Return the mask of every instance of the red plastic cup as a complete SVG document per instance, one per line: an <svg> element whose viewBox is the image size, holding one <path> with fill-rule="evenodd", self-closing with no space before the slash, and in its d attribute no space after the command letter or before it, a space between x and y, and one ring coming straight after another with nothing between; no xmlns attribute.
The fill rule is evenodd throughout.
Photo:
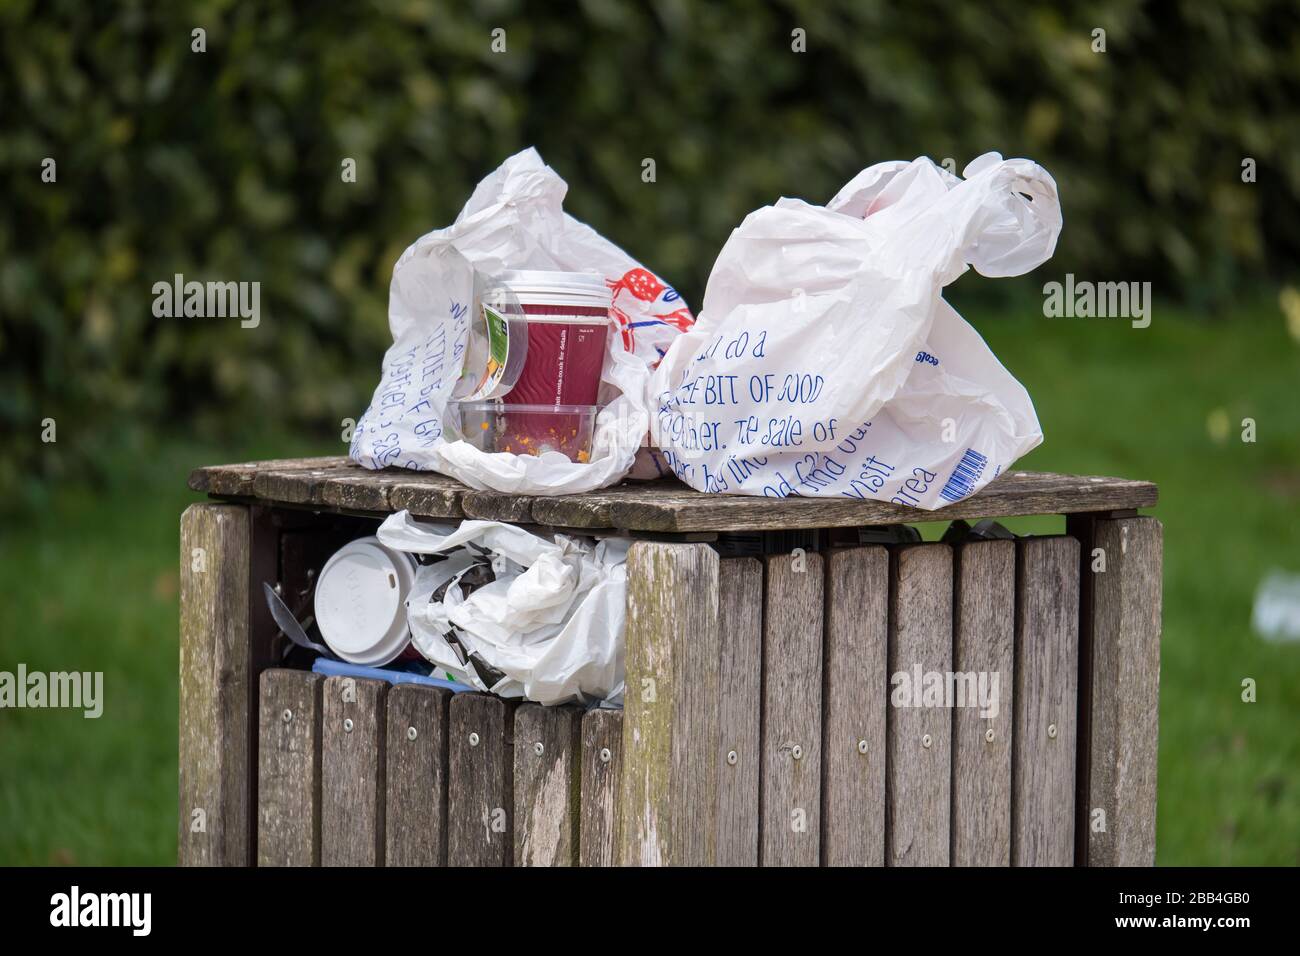
<svg viewBox="0 0 1300 956"><path fill-rule="evenodd" d="M555 435L574 431L573 412L561 411L571 406L596 406L610 329L611 290L597 274L535 271L515 271L500 275L500 282L517 301L528 322L528 351L520 378L502 399L505 441L516 453L539 454L550 449L570 454L563 443L556 444ZM510 406L530 406L530 413L510 415ZM537 407L552 407L556 415L537 414Z"/></svg>

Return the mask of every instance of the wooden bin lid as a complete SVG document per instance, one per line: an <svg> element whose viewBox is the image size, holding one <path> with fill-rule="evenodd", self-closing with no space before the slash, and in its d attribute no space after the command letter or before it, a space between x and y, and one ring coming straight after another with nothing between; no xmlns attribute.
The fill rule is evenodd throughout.
<svg viewBox="0 0 1300 956"><path fill-rule="evenodd" d="M190 474L189 488L213 496L324 510L383 514L404 509L419 517L484 519L575 529L611 529L664 533L761 531L894 524L1025 515L1123 511L1155 506L1158 488L1151 482L1105 477L1012 471L1000 476L975 495L933 513L874 499L768 498L697 493L674 479L626 483L595 492L547 497L522 496L475 490L442 475L397 469L370 472L343 456L254 462L198 468Z"/></svg>

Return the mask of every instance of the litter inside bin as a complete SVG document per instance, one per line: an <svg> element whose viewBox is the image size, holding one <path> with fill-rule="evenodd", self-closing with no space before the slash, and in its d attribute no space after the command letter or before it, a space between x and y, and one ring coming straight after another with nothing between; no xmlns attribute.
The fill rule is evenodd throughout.
<svg viewBox="0 0 1300 956"><path fill-rule="evenodd" d="M406 609L414 645L437 669L473 687L509 698L523 698L545 704L620 700L623 693L627 539L535 534L513 525L489 521L464 521L457 527L420 523L404 511L391 515L378 530L378 539L390 549L428 556L445 555L447 559L419 566Z"/></svg>
<svg viewBox="0 0 1300 956"><path fill-rule="evenodd" d="M471 686L437 676L437 672L425 662L408 662L404 664L381 667L370 667L352 664L321 656L313 662L312 671L327 676L336 676L380 680L396 685L406 683L445 688L457 693L475 690Z"/></svg>
<svg viewBox="0 0 1300 956"><path fill-rule="evenodd" d="M325 643L336 656L353 664L378 666L397 660L419 660L419 654L411 645L411 636L405 613L405 602L415 583L417 562L410 554L388 548L374 536L351 541L331 556L324 566L316 582L314 603L316 620Z"/></svg>

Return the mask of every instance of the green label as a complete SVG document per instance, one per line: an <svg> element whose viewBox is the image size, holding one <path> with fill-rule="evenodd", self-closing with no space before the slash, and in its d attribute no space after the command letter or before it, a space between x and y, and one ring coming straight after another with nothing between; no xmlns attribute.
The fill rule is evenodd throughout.
<svg viewBox="0 0 1300 956"><path fill-rule="evenodd" d="M502 367L506 364L509 347L509 335L507 322L502 315L490 307L485 305L484 310L489 341L489 354L495 366Z"/></svg>

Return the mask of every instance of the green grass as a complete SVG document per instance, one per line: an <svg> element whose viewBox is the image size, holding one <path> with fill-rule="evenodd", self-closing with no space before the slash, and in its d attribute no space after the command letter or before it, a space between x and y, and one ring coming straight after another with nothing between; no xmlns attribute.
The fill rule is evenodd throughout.
<svg viewBox="0 0 1300 956"><path fill-rule="evenodd" d="M1158 306L1150 328L1139 330L1122 320L1046 319L1032 312L976 323L993 350L1033 395L1045 436L1045 443L1021 461L1023 468L1138 477L1158 482L1161 500L1153 512L1164 524L1164 621L1162 643L1157 861L1164 865L1300 865L1300 644L1266 643L1249 628L1252 599L1259 580L1274 566L1300 572L1300 346L1291 337L1277 308L1266 301L1214 325ZM1221 442L1211 434L1210 419L1226 415L1230 428ZM1257 703L1242 702L1242 682L1247 677L1257 683ZM1243 418L1255 419L1256 442L1241 441Z"/></svg>
<svg viewBox="0 0 1300 956"><path fill-rule="evenodd" d="M127 865L169 864L176 859L179 516L198 496L186 489L187 472L197 464L312 453L337 455L339 446L325 440L312 450L301 441L252 443L238 449L203 447L184 441L147 451L139 463L118 462L93 489L81 483L53 491L44 512L6 521L0 552L0 579L6 582L6 599L0 603L0 670L13 672L21 661L32 671L103 671L103 715L93 720L73 710L0 709L0 865L36 864ZM59 442L76 440L61 421Z"/></svg>
<svg viewBox="0 0 1300 956"><path fill-rule="evenodd" d="M1164 627L1161 686L1158 859L1161 864L1299 864L1300 845L1300 644L1268 644L1249 630L1251 600L1258 581L1273 566L1300 572L1300 406L1300 350L1270 302L1213 325L1158 307L1151 328L1139 331L1118 320L1046 320L1031 306L991 319L969 312L998 355L1034 396L1047 441L1020 464L1027 468L1140 477L1159 482L1165 537ZM178 441L142 450L139 464L118 463L108 484L54 488L45 511L7 522L0 539L0 578L8 584L0 610L0 669L103 670L106 708L98 721L55 710L0 712L0 863L165 864L175 859L176 807L177 530L179 514L195 496L185 490L185 474L195 464L338 450L334 435L216 448ZM1059 519L1011 522L1018 532L1060 530ZM1217 442L1206 423L1219 409L1234 426ZM1259 684L1256 704L1241 701L1241 681L1249 676ZM1257 421L1256 443L1238 440L1244 416ZM60 441L75 440L60 424Z"/></svg>

